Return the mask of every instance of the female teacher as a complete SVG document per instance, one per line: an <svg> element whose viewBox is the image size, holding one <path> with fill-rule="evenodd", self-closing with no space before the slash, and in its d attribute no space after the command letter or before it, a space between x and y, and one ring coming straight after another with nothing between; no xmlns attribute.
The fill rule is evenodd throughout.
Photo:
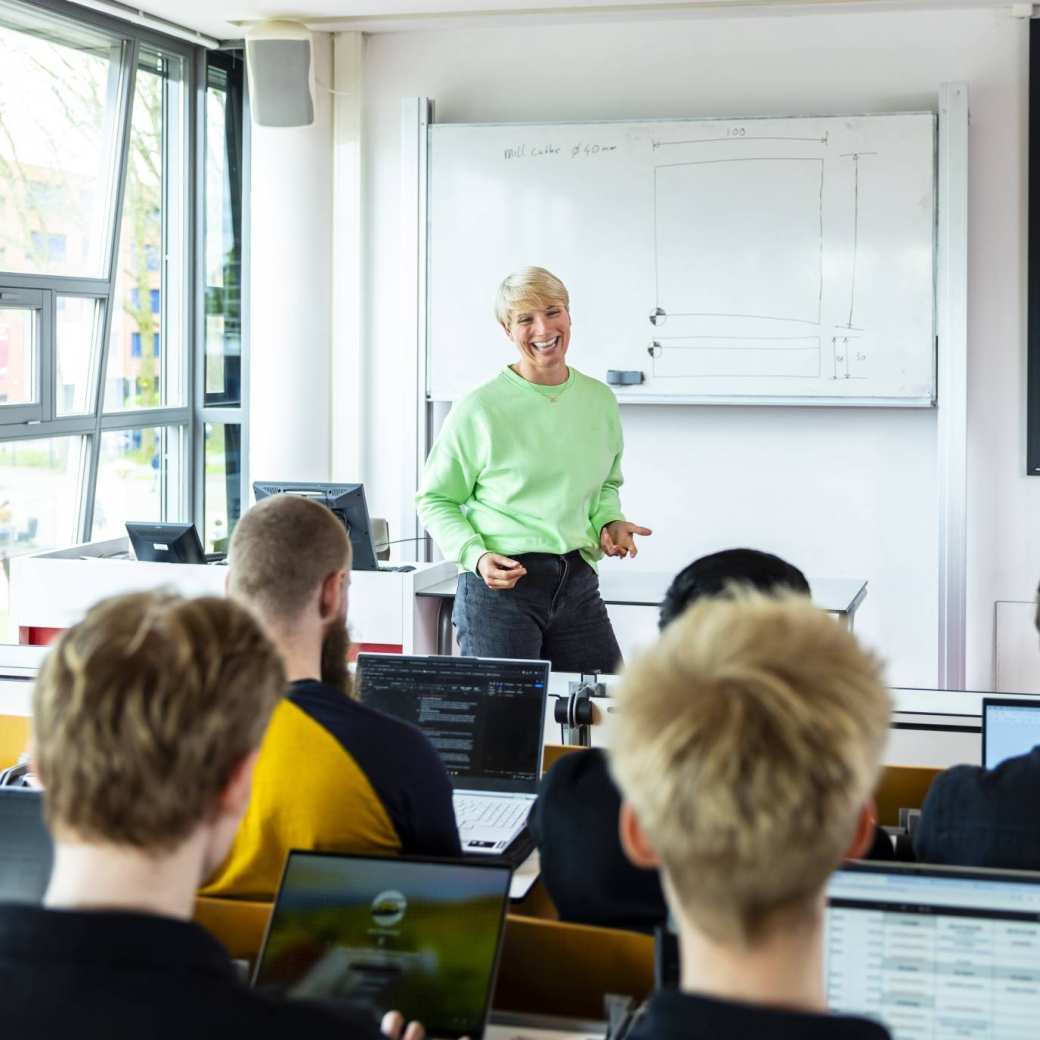
<svg viewBox="0 0 1040 1040"><path fill-rule="evenodd" d="M496 317L519 352L518 360L454 405L429 455L416 500L421 519L444 554L462 565L453 617L463 655L550 660L557 672L615 671L620 661L619 648L598 585L594 564L603 554L624 558L637 555L634 535L651 535L651 530L625 521L620 506L622 435L618 405L610 388L565 364L571 329L568 292L561 281L543 268L525 268L504 279L496 298Z"/></svg>

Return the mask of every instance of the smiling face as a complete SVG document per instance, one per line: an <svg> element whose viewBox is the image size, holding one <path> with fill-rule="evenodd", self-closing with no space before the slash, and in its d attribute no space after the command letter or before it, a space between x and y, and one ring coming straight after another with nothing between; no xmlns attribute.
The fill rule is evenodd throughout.
<svg viewBox="0 0 1040 1040"><path fill-rule="evenodd" d="M521 376L531 382L547 385L557 385L566 381L568 375L565 357L569 345L571 326L569 311L563 303L548 302L544 308L519 309L511 312L509 324L505 328L507 336L517 347L521 356L515 368Z"/></svg>

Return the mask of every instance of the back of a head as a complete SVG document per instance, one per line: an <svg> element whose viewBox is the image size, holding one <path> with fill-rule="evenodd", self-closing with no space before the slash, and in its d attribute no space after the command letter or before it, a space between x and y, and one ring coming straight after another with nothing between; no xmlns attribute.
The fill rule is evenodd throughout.
<svg viewBox="0 0 1040 1040"><path fill-rule="evenodd" d="M811 592L808 582L801 570L776 555L758 550L736 547L700 557L677 574L669 587L661 604L658 627L663 630L689 606L702 597L719 595L732 586L748 587L766 593L787 590L809 596Z"/></svg>
<svg viewBox="0 0 1040 1040"><path fill-rule="evenodd" d="M687 919L718 942L754 943L779 910L810 911L826 879L852 842L861 808L875 786L889 722L890 703L877 660L859 647L853 635L801 596L748 592L700 600L663 632L657 644L629 665L619 685L612 762L614 776L659 855Z"/></svg>
<svg viewBox="0 0 1040 1040"><path fill-rule="evenodd" d="M350 542L342 523L323 505L299 496L283 493L264 499L245 513L236 526L229 548L229 592L233 597L255 609L268 621L290 623L299 616L329 574L350 568Z"/></svg>
<svg viewBox="0 0 1040 1040"><path fill-rule="evenodd" d="M249 611L227 599L211 597L188 600L167 593L143 592L113 597L94 606L82 621L62 634L45 661L35 684L33 707L33 753L45 785L47 818L57 837L161 851L177 847L206 817L237 764L259 745L270 714L285 688L284 670L276 652Z"/></svg>

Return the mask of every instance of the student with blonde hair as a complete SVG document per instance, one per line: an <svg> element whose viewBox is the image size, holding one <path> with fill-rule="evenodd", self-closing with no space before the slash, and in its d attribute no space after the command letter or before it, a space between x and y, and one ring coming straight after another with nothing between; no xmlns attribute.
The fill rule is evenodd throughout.
<svg viewBox="0 0 1040 1040"><path fill-rule="evenodd" d="M823 976L823 939L826 880L843 858L860 856L871 840L874 824L871 799L888 730L891 703L876 660L857 645L856 638L801 596L748 593L701 600L669 626L656 645L629 666L619 686L611 768L624 796L619 826L626 853L637 866L659 867L666 898L678 930L681 955L681 989L654 994L632 1040L692 1040L722 1037L886 1039L888 1031L870 1020L827 1012Z"/></svg>
<svg viewBox="0 0 1040 1040"><path fill-rule="evenodd" d="M35 767L45 786L45 811L55 844L55 860L44 906L0 906L0 1016L6 1036L76 1037L80 1040L183 1040L188 1037L319 1038L342 1040L379 1036L375 1024L362 1014L267 998L245 987L217 940L191 921L198 883L225 855L249 800L259 744L272 711L283 695L285 678L279 657L248 610L222 598L187 600L163 593L134 593L103 601L59 638L39 673L32 702ZM393 1014L384 1023L389 1036L400 1033L400 1016ZM405 1037L419 1040L422 1030L412 1025Z"/></svg>
<svg viewBox="0 0 1040 1040"><path fill-rule="evenodd" d="M429 455L416 499L421 519L446 557L462 565L453 616L462 653L479 656L548 659L557 671L616 671L621 654L600 594L595 565L602 556L635 557L635 535L651 535L651 530L625 520L620 504L622 432L617 400L607 386L566 364L571 325L569 293L559 278L541 267L527 267L508 275L499 288L494 314L520 357L453 407Z"/></svg>

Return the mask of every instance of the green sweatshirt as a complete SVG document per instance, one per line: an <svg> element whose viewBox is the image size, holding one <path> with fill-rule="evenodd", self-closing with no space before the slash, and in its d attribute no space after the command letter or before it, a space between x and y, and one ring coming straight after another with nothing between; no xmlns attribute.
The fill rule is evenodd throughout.
<svg viewBox="0 0 1040 1040"><path fill-rule="evenodd" d="M532 384L508 368L454 405L430 453L415 502L423 522L445 556L458 561L465 570L474 570L481 555L488 551L508 555L532 552L562 554L578 549L592 566L600 558L599 533L604 524L623 518L618 493L621 482L622 430L617 402L608 386L571 368L566 383L554 387Z"/></svg>

